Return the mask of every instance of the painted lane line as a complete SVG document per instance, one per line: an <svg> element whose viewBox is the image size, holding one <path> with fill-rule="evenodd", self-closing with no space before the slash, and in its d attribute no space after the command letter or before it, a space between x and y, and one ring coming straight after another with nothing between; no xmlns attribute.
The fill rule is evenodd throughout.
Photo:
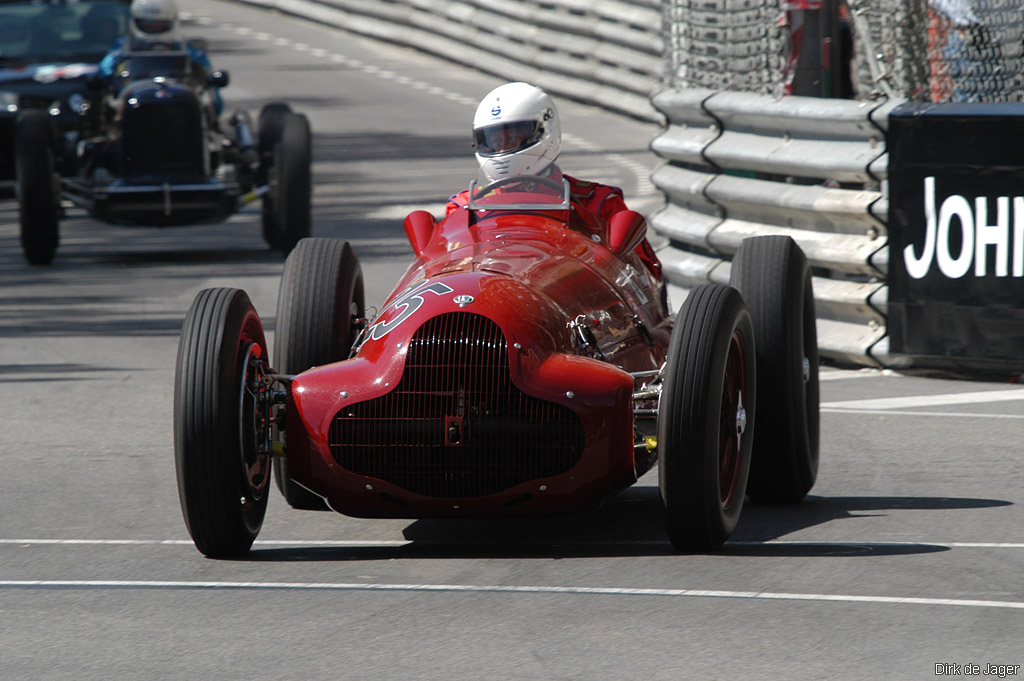
<svg viewBox="0 0 1024 681"><path fill-rule="evenodd" d="M150 540L144 539L0 539L0 545L71 545L150 546L159 545L192 546L193 542L189 539L154 539ZM255 545L276 546L285 546L292 545L296 546L339 547L380 547L403 546L413 544L408 540L347 540L331 541L309 540L256 540Z"/></svg>
<svg viewBox="0 0 1024 681"><path fill-rule="evenodd" d="M834 413L868 415L903 416L939 417L952 418L976 418L999 419L1024 419L1024 415L967 413L947 412L935 412L859 409L851 408L830 408L822 407L820 411L824 413Z"/></svg>
<svg viewBox="0 0 1024 681"><path fill-rule="evenodd" d="M369 210L363 214L368 219L395 220L403 220L407 215L416 210L424 210L435 216L444 216L447 203L432 203L430 204L402 204Z"/></svg>
<svg viewBox="0 0 1024 681"><path fill-rule="evenodd" d="M865 370L839 370L819 371L819 381L826 381L843 380L884 376L891 376L882 371L871 369Z"/></svg>
<svg viewBox="0 0 1024 681"><path fill-rule="evenodd" d="M910 605L998 608L1024 610L1024 602L975 599L961 599L831 594L712 590L551 586L522 586L443 584L399 584L267 582L165 581L155 580L0 580L0 588L45 589L177 589L200 590L284 590L307 591L362 591L527 594L603 596L628 596L743 599L752 600L800 601Z"/></svg>
<svg viewBox="0 0 1024 681"><path fill-rule="evenodd" d="M808 546L893 547L926 545L953 548L979 548L1024 549L1024 542L956 542L919 540L878 541L870 540L861 541L851 540L838 541L820 540L768 540L764 541L727 541L725 548L732 546ZM256 540L253 546L309 546L323 548L368 547L400 547L418 545L484 545L488 542L469 541L357 540L283 540ZM152 546L157 545L192 546L193 542L189 539L51 539L41 538L7 539L0 538L0 545L67 545ZM541 543L588 546L598 545L619 546L668 546L668 540L566 540L550 539L552 540L500 541L504 545L532 545Z"/></svg>
<svg viewBox="0 0 1024 681"><path fill-rule="evenodd" d="M1001 402L1006 401L1024 400L1024 389L1015 388L991 391L965 392L944 394L840 401L822 403L821 408L866 409L897 409L915 407Z"/></svg>

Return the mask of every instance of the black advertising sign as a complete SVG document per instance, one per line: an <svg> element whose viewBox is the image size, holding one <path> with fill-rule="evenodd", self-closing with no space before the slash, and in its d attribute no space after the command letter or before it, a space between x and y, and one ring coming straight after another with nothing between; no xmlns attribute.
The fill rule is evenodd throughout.
<svg viewBox="0 0 1024 681"><path fill-rule="evenodd" d="M916 365L954 368L1007 369L1024 367L1024 103L981 104L907 104L892 111L886 145L889 153L889 310L887 322L891 354L911 356Z"/></svg>

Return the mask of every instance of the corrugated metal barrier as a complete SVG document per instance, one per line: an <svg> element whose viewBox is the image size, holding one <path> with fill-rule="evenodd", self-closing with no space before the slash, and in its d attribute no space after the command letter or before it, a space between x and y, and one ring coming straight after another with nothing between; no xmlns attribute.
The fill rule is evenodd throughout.
<svg viewBox="0 0 1024 681"><path fill-rule="evenodd" d="M669 162L654 172L652 180L667 196L667 206L651 218L654 230L668 238L672 246L659 252L669 282L686 289L705 282L728 283L731 258L744 237L762 234L787 234L804 249L813 268L820 354L841 361L873 366L892 365L885 336L887 249L887 202L882 191L888 173L885 135L888 113L899 104L801 97L778 98L747 93L686 89L661 92L652 101L668 119L668 128L652 142L652 149Z"/></svg>

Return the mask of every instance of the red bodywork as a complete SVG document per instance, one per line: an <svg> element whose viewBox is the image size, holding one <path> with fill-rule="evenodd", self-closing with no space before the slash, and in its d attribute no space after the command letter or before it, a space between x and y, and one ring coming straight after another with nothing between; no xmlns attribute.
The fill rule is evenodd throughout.
<svg viewBox="0 0 1024 681"><path fill-rule="evenodd" d="M287 409L287 458L292 479L325 498L337 512L360 517L469 517L563 513L590 509L632 483L653 465L651 454L636 444L632 372L659 369L665 358L672 322L659 298L658 282L632 251L646 229L639 215L628 211L608 225L574 205L572 210L489 211L458 210L438 224L424 211L406 219L406 231L417 257L394 289L351 359L305 371L293 379Z"/></svg>

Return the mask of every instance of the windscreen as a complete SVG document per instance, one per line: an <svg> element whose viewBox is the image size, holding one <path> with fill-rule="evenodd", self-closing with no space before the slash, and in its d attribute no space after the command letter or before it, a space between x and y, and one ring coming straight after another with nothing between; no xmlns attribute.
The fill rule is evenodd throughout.
<svg viewBox="0 0 1024 681"><path fill-rule="evenodd" d="M566 181L558 182L533 176L521 176L496 181L489 184L472 183L470 187L470 210L481 210L514 209L521 210L569 210L569 189Z"/></svg>
<svg viewBox="0 0 1024 681"><path fill-rule="evenodd" d="M23 61L38 62L78 60L98 63L112 47L116 40L127 33L128 3L97 0L64 4L30 3L0 4L0 62Z"/></svg>

